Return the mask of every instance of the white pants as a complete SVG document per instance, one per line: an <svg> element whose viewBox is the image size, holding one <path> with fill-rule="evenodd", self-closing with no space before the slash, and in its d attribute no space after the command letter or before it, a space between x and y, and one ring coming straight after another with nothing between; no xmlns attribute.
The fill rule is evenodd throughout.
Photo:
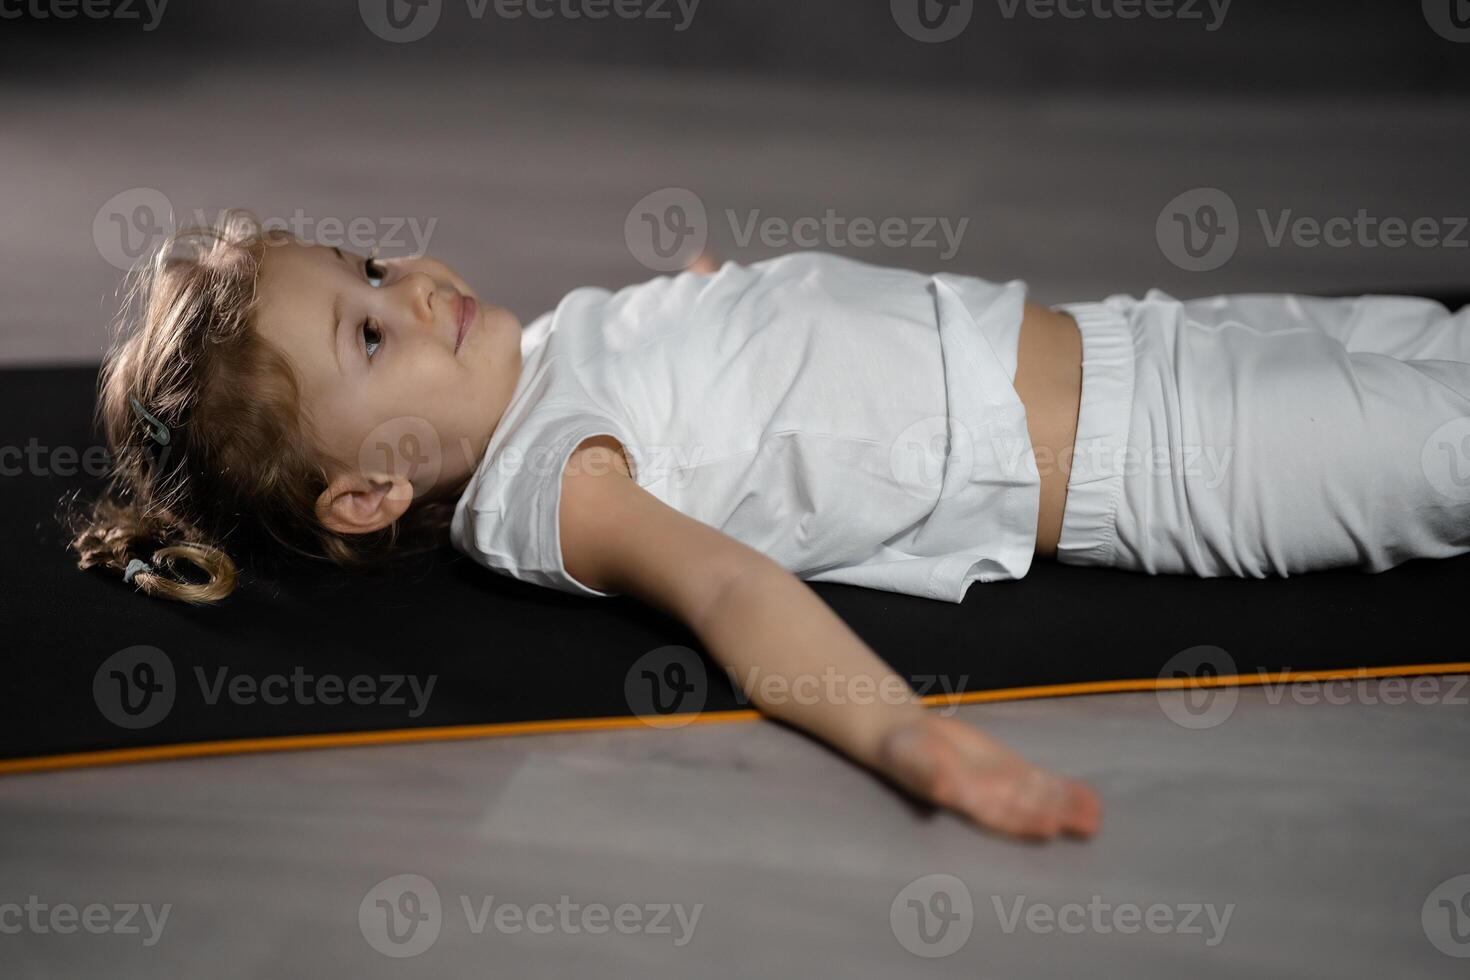
<svg viewBox="0 0 1470 980"><path fill-rule="evenodd" d="M1378 572L1415 557L1445 557L1470 552L1470 306L1455 314L1425 299L1381 296L1335 299L1282 295L1224 296L1181 302L1154 289L1141 300L1128 296L1056 307L1073 315L1083 332L1083 391L1058 559L1067 564L1106 566L1153 573L1261 577L1348 566Z"/></svg>

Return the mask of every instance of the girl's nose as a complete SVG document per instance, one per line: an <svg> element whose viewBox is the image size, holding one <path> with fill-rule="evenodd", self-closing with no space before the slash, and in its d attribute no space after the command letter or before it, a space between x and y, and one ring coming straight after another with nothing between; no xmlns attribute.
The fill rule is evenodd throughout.
<svg viewBox="0 0 1470 980"><path fill-rule="evenodd" d="M435 321L435 294L438 286L430 276L422 272L413 272L404 277L399 284L399 289L411 315L424 326L432 326Z"/></svg>

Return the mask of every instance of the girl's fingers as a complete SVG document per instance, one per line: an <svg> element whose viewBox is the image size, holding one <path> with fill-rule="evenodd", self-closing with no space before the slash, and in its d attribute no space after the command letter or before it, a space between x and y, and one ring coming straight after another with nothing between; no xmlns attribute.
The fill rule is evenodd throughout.
<svg viewBox="0 0 1470 980"><path fill-rule="evenodd" d="M1093 836L1099 827L1101 807L1094 792L1083 783L1064 779L1029 766L1025 770L977 777L965 814L987 827L1028 837L1048 839L1063 833L1081 837Z"/></svg>
<svg viewBox="0 0 1470 980"><path fill-rule="evenodd" d="M1059 832L1061 824L1060 807L1063 798L1055 778L1037 769L1029 767L1023 773L1014 777L1015 790L1011 797L1009 808L1003 819L1012 832L1043 839L1053 837Z"/></svg>
<svg viewBox="0 0 1470 980"><path fill-rule="evenodd" d="M1101 814L1101 803L1095 792L1086 784L1072 781L1067 788L1068 798L1067 808L1068 814L1063 824L1067 831L1078 836L1089 837L1097 833L1100 826Z"/></svg>
<svg viewBox="0 0 1470 980"><path fill-rule="evenodd" d="M971 727L945 719L934 719L895 733L884 749L884 768L888 776L916 797L955 811L988 830L1035 839L1047 839L1063 833L1086 837L1097 832L1102 808L1094 792L1085 784L1053 775L1030 764L1010 750Z"/></svg>

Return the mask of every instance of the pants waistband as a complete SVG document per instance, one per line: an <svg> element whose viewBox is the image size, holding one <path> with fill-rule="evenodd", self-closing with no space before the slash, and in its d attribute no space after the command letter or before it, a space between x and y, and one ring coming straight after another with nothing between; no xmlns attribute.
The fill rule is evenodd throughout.
<svg viewBox="0 0 1470 980"><path fill-rule="evenodd" d="M1132 329L1126 314L1107 302L1061 304L1053 308L1074 317L1082 337L1082 387L1076 439L1057 557L1058 562L1083 565L1108 565L1116 547L1116 515L1122 490L1124 468L1121 464L1128 446L1133 397L1135 357Z"/></svg>

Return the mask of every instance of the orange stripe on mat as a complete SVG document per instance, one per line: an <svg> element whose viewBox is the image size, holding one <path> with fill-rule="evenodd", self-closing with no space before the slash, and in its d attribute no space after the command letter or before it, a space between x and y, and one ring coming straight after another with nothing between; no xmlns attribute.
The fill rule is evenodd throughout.
<svg viewBox="0 0 1470 980"><path fill-rule="evenodd" d="M686 721L681 717L661 725L633 716L569 719L238 739L63 754L0 761L0 774L10 774L236 754L474 739L504 736L643 728L667 728L698 724L752 721L762 717L757 710L743 709L700 713ZM1218 687L1435 674L1470 674L1470 661L1450 663L1231 675L1208 678L1156 678L1047 685L925 696L922 702L931 707L1065 696L1202 687Z"/></svg>

